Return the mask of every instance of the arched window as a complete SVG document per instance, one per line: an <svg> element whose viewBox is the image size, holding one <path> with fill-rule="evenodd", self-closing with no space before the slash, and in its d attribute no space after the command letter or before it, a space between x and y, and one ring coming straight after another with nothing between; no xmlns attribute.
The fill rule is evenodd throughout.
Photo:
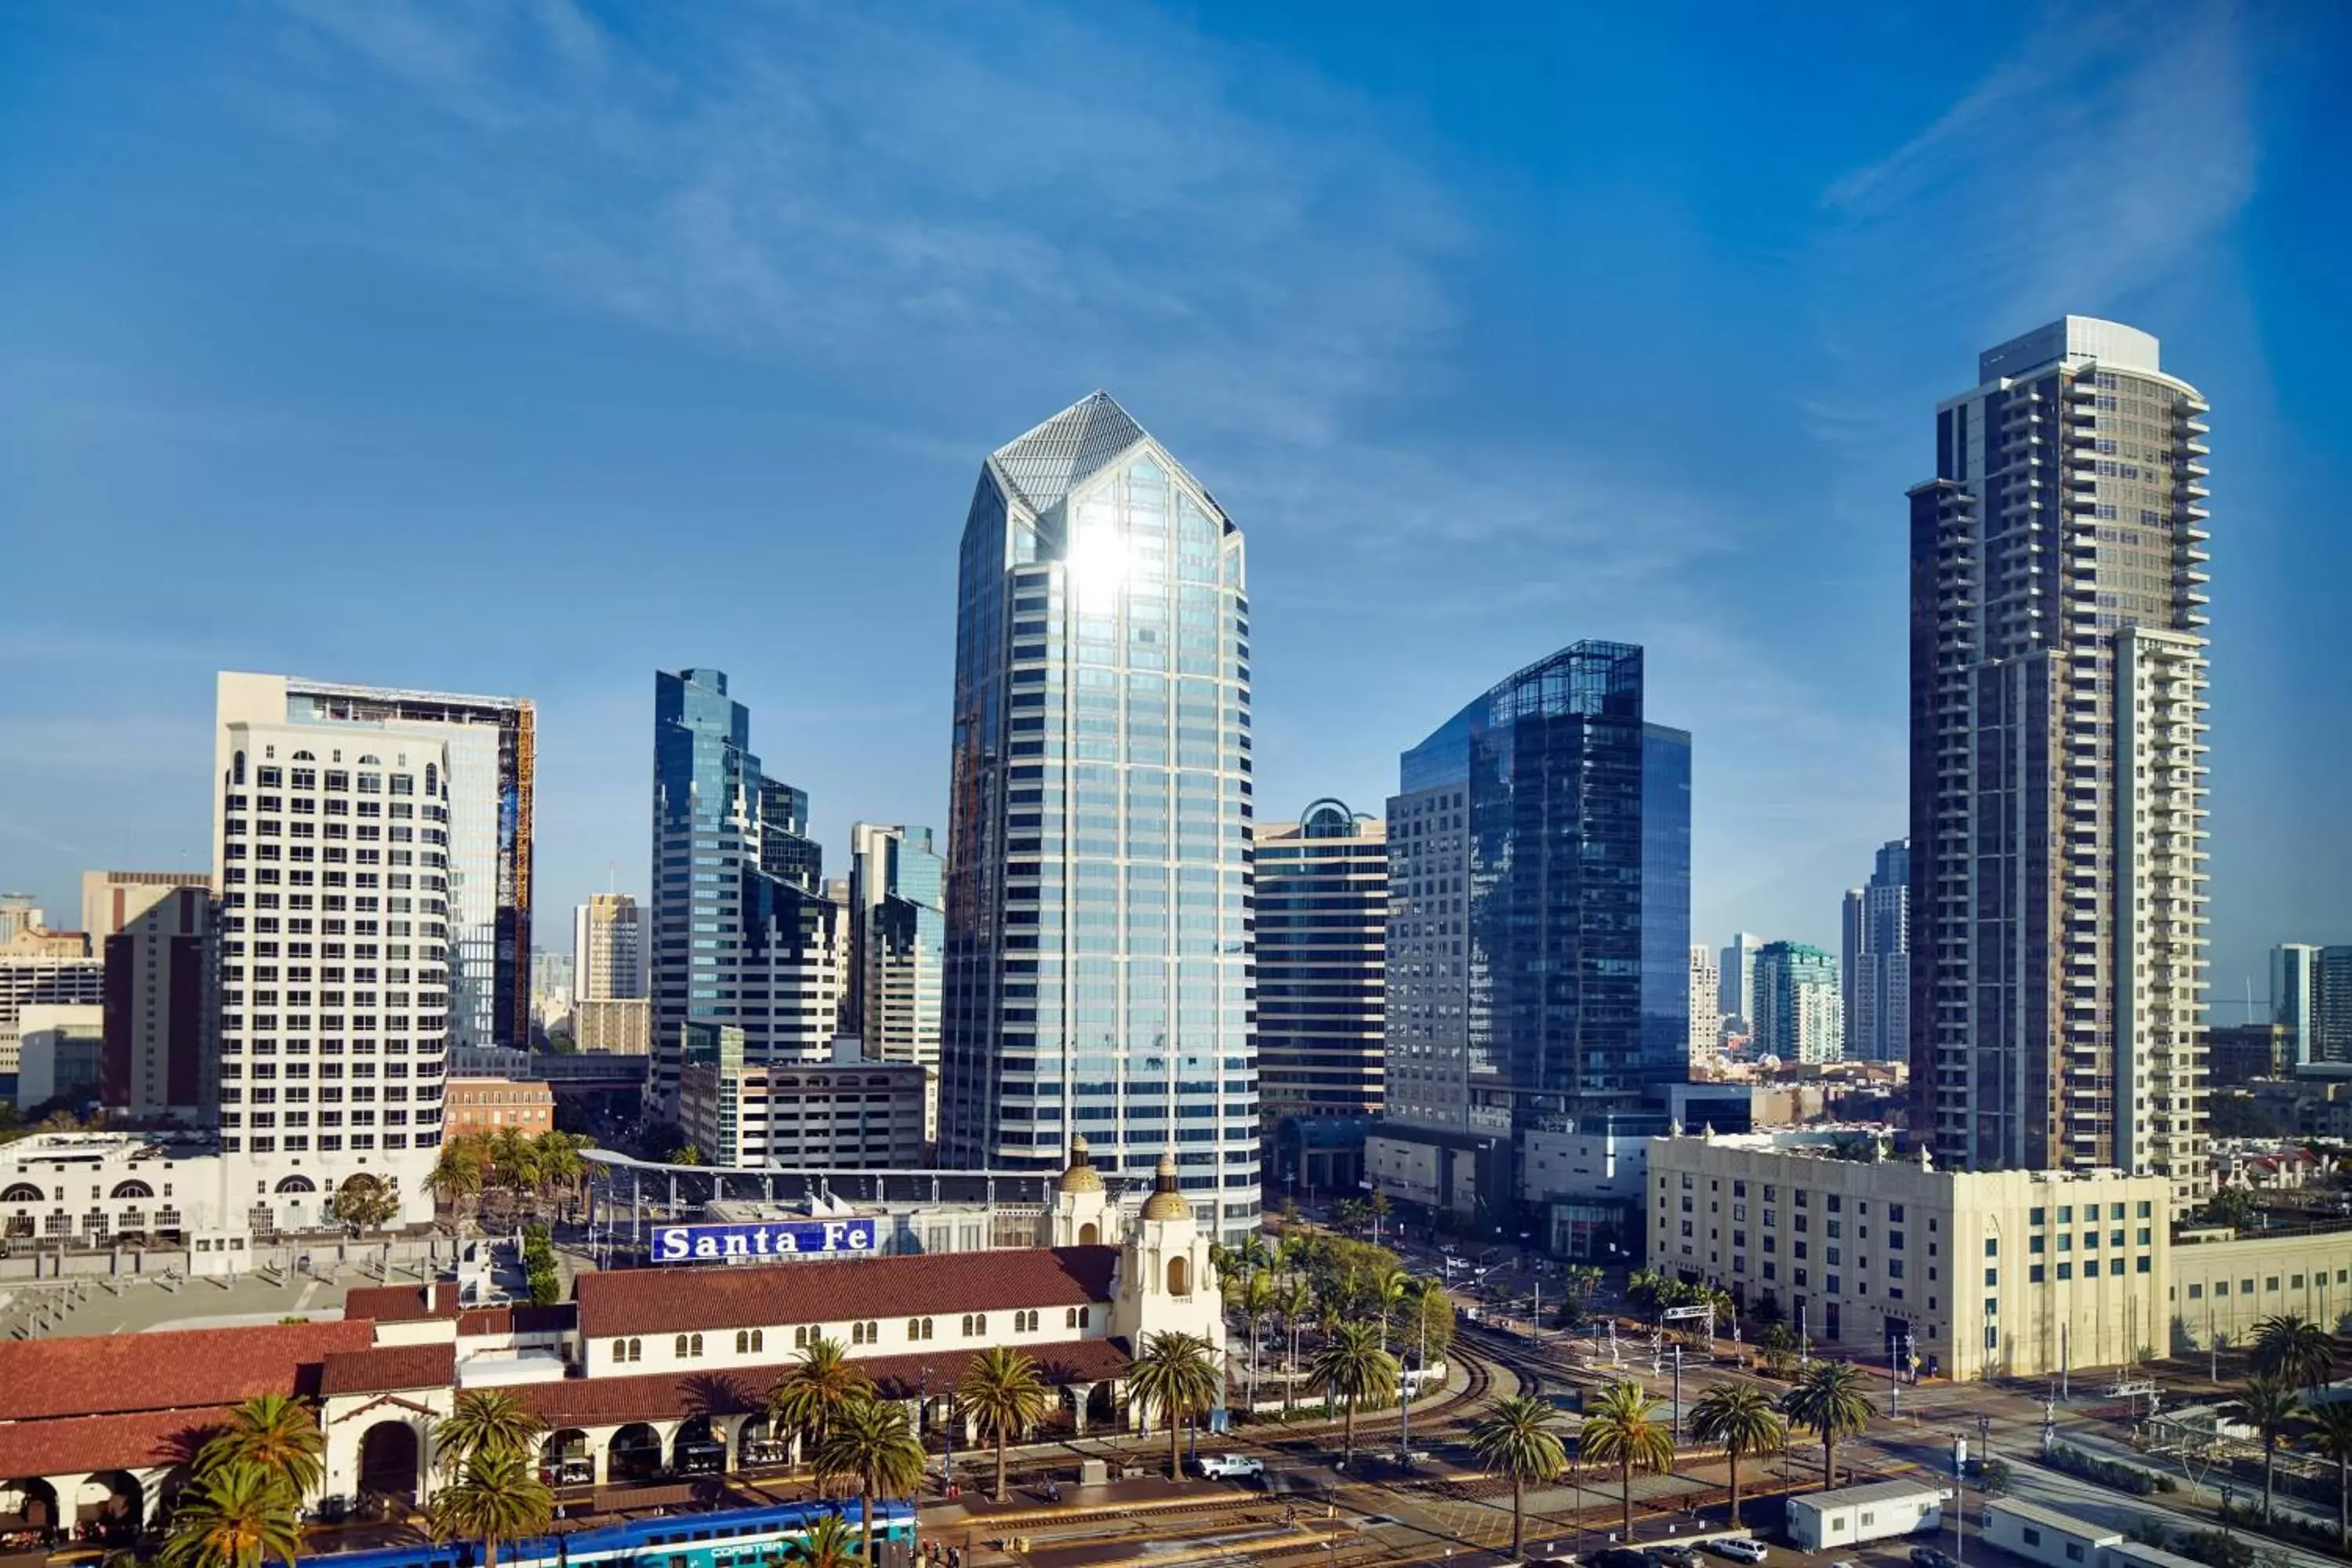
<svg viewBox="0 0 2352 1568"><path fill-rule="evenodd" d="M908 1319L907 1326L907 1337L911 1342L921 1340L921 1319Z"/></svg>
<svg viewBox="0 0 2352 1568"><path fill-rule="evenodd" d="M704 1354L704 1335L695 1332L690 1339L690 1346L688 1353L691 1357L699 1358Z"/></svg>
<svg viewBox="0 0 2352 1568"><path fill-rule="evenodd" d="M1076 1328L1079 1326L1079 1316L1078 1310L1075 1308L1066 1309L1066 1328Z"/></svg>
<svg viewBox="0 0 2352 1568"><path fill-rule="evenodd" d="M1090 1326L1090 1309L1087 1307L1080 1307L1077 1311L1077 1326L1083 1330Z"/></svg>
<svg viewBox="0 0 2352 1568"><path fill-rule="evenodd" d="M796 1349L806 1348L808 1330L804 1325L793 1328L793 1344Z"/></svg>
<svg viewBox="0 0 2352 1568"><path fill-rule="evenodd" d="M687 1335L680 1334L675 1337L674 1347L674 1359L685 1359L688 1353L688 1339Z"/></svg>
<svg viewBox="0 0 2352 1568"><path fill-rule="evenodd" d="M306 1175L295 1174L280 1179L274 1190L279 1194L301 1194L316 1192L315 1184Z"/></svg>
<svg viewBox="0 0 2352 1568"><path fill-rule="evenodd" d="M232 774L232 781L235 785L243 786L247 782L247 755L242 750L234 753Z"/></svg>
<svg viewBox="0 0 2352 1568"><path fill-rule="evenodd" d="M1082 1246L1098 1245L1099 1236L1097 1226L1091 1221L1081 1226L1078 1237L1078 1244Z"/></svg>
<svg viewBox="0 0 2352 1568"><path fill-rule="evenodd" d="M1169 1294L1175 1297L1188 1297L1191 1293L1190 1260L1187 1257L1179 1256L1169 1259L1167 1270L1167 1287Z"/></svg>
<svg viewBox="0 0 2352 1568"><path fill-rule="evenodd" d="M633 1363L641 1362L643 1353L642 1338L632 1337L628 1342L628 1359Z"/></svg>
<svg viewBox="0 0 2352 1568"><path fill-rule="evenodd" d="M140 1180L125 1180L115 1186L109 1196L115 1199L152 1199L154 1194L149 1184ZM36 1198L38 1194L37 1189L33 1189ZM281 1185L280 1190L287 1190Z"/></svg>
<svg viewBox="0 0 2352 1568"><path fill-rule="evenodd" d="M748 1331L739 1330L736 1334L735 1351L739 1354L748 1353L750 1347L750 1338Z"/></svg>
<svg viewBox="0 0 2352 1568"><path fill-rule="evenodd" d="M751 1341L750 1348L752 1353L764 1352L764 1330L755 1329L751 1331Z"/></svg>
<svg viewBox="0 0 2352 1568"><path fill-rule="evenodd" d="M437 765L428 762L425 769L425 793L428 797L437 797Z"/></svg>

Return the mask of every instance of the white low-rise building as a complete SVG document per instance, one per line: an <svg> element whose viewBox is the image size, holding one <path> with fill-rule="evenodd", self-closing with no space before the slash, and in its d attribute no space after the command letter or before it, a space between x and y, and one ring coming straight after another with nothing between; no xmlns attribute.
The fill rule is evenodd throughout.
<svg viewBox="0 0 2352 1568"><path fill-rule="evenodd" d="M1803 1552L1817 1552L1846 1549L1874 1542L1935 1531L1940 1526L1942 1503L1954 1495L1951 1488L1911 1480L1892 1480L1789 1498L1787 1508L1787 1529L1790 1541Z"/></svg>

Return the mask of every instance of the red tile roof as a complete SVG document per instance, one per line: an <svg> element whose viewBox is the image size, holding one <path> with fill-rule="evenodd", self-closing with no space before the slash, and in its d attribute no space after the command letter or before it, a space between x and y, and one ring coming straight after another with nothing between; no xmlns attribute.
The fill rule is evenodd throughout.
<svg viewBox="0 0 2352 1568"><path fill-rule="evenodd" d="M456 1346L449 1342L392 1346L331 1353L326 1357L319 1388L321 1396L403 1390L446 1388L456 1380Z"/></svg>
<svg viewBox="0 0 2352 1568"><path fill-rule="evenodd" d="M491 1335L562 1332L576 1327L576 1310L570 1302L545 1306L503 1306L467 1310L459 1315L457 1332L461 1337Z"/></svg>
<svg viewBox="0 0 2352 1568"><path fill-rule="evenodd" d="M0 1424L0 1476L57 1475L184 1463L211 1434L227 1422L228 1407L215 1407L86 1416Z"/></svg>
<svg viewBox="0 0 2352 1568"><path fill-rule="evenodd" d="M228 1405L262 1394L315 1394L320 1363L331 1352L367 1350L373 1343L373 1326L365 1321L342 1321L0 1342L0 1421L144 1411L179 1410Z"/></svg>
<svg viewBox="0 0 2352 1568"><path fill-rule="evenodd" d="M578 1378L512 1386L507 1392L553 1426L601 1425L749 1412L764 1407L766 1394L790 1362L694 1373L655 1373L619 1377ZM857 1360L856 1363L888 1398L913 1398L922 1387L942 1394L955 1387L979 1347ZM1027 1348L1047 1384L1095 1383L1123 1375L1131 1360L1121 1341L1086 1340Z"/></svg>
<svg viewBox="0 0 2352 1568"><path fill-rule="evenodd" d="M892 1317L913 1312L978 1311L1108 1302L1118 1249L1108 1247L1004 1249L824 1262L803 1261L756 1266L724 1265L583 1274L575 1281L581 1330L590 1337Z"/></svg>
<svg viewBox="0 0 2352 1568"><path fill-rule="evenodd" d="M346 1318L388 1322L410 1321L456 1316L459 1310L457 1288L453 1282L439 1282L430 1286L414 1285L363 1287L348 1290L343 1307Z"/></svg>

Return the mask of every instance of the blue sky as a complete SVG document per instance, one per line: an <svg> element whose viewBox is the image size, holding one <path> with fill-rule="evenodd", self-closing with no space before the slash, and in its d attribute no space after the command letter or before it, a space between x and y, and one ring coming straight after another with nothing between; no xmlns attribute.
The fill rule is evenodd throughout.
<svg viewBox="0 0 2352 1568"><path fill-rule="evenodd" d="M730 670L771 770L809 789L832 858L854 818L942 819L957 531L985 450L1104 385L1212 487L1250 536L1261 813L1274 817L1327 792L1377 809L1402 750L1510 668L1581 637L1644 643L1653 716L1696 732L1695 930L1835 941L1838 894L1905 826L1903 489L1930 472L1933 401L1971 383L1976 350L2070 310L2142 325L2214 404L2214 993L2234 1001L2274 940L2352 940L2352 676L2337 624L2352 607L2347 457L2352 24L2332 7L1503 7L436 4L257 1L213 6L16 5L0 13L0 877L69 912L82 868L204 863L212 672L223 667L530 695L541 704L539 894L558 944L570 901L645 881L652 670L692 662Z"/></svg>

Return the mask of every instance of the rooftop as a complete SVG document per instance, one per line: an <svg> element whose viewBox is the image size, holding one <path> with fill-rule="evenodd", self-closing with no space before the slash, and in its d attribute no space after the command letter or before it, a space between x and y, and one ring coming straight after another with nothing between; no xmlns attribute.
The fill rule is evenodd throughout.
<svg viewBox="0 0 2352 1568"><path fill-rule="evenodd" d="M1950 1497L1953 1489L1934 1483L1910 1480L1887 1480L1792 1498L1790 1501L1823 1510L1849 1505L1927 1497Z"/></svg>
<svg viewBox="0 0 2352 1568"><path fill-rule="evenodd" d="M358 1321L0 1342L0 1421L147 1411L183 1410L229 1405L263 1394L316 1393L320 1364L333 1352L368 1350L373 1343L373 1324Z"/></svg>
<svg viewBox="0 0 2352 1568"><path fill-rule="evenodd" d="M593 1337L903 1316L911 1310L992 1310L1031 1307L1074 1306L1108 1301L1118 1251L1113 1247L1017 1249L758 1265L723 1265L584 1274L576 1282L582 1333Z"/></svg>

